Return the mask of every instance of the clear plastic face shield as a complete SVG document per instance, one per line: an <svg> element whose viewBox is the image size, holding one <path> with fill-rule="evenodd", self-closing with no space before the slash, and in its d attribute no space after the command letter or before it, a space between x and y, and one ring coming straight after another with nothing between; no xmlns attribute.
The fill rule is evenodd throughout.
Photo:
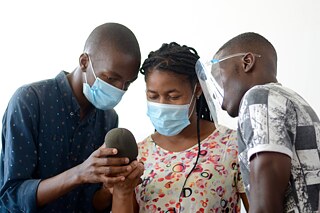
<svg viewBox="0 0 320 213"><path fill-rule="evenodd" d="M220 59L214 59L207 61L205 61L200 58L197 62L195 66L197 76L208 105L211 112L211 115L214 119L213 114L215 114L215 106L221 107L223 102L224 94L224 90L221 71L219 63L228 59L239 56L244 56L248 53L237 53L226 56ZM261 57L261 55L253 54L257 57Z"/></svg>
<svg viewBox="0 0 320 213"><path fill-rule="evenodd" d="M224 95L222 87L222 83L219 84L218 81L222 82L221 81L220 71L214 72L214 76L212 73L211 75L211 70L212 62L210 61L205 62L200 59L196 63L195 67L196 73L202 89L204 95L210 111L211 116L216 124L218 124L218 121L216 113L216 107L221 106L223 99Z"/></svg>

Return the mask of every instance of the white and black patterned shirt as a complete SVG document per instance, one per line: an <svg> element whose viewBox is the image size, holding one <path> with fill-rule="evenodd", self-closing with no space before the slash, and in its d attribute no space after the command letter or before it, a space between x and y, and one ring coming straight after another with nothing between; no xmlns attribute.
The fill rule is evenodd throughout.
<svg viewBox="0 0 320 213"><path fill-rule="evenodd" d="M287 189L285 200L285 212L315 212L318 210L320 179L320 124L318 116L305 100L295 92L276 83L256 86L250 89L245 95L242 100L239 111L238 131L239 151L240 166L246 190L249 196L249 160L251 156L259 152L269 151L282 153L288 155L291 159L292 164L290 182Z"/></svg>

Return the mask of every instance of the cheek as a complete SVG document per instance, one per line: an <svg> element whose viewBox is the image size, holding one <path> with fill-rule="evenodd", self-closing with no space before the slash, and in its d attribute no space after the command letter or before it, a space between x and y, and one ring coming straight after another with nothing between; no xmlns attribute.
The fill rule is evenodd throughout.
<svg viewBox="0 0 320 213"><path fill-rule="evenodd" d="M239 101L240 102L242 95L242 88L241 84L237 81L230 79L228 80L230 81L225 82L224 89L224 105L229 105L229 107L234 107L234 105L238 105Z"/></svg>

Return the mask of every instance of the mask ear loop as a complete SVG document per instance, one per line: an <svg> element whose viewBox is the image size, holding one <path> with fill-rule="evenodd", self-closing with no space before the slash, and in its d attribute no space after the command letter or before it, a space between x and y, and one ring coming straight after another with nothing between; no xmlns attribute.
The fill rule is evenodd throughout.
<svg viewBox="0 0 320 213"><path fill-rule="evenodd" d="M190 115L189 114L188 118L189 120L191 116L194 112L194 111L196 104L196 100L192 108ZM195 93L197 84L196 84L193 90L193 92L191 100L189 104L191 104L193 100Z"/></svg>
<svg viewBox="0 0 320 213"><path fill-rule="evenodd" d="M96 77L94 69L92 63L90 56L87 54L89 61L90 66L92 71L95 78L96 79L98 78Z"/></svg>
<svg viewBox="0 0 320 213"><path fill-rule="evenodd" d="M84 73L84 76L86 84L88 84L87 80L86 73Z"/></svg>

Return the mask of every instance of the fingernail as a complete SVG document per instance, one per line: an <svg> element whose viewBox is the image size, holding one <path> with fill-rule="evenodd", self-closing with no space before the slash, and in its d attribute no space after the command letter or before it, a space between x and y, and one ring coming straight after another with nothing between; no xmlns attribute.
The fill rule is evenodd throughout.
<svg viewBox="0 0 320 213"><path fill-rule="evenodd" d="M129 159L127 157L125 160L126 165L128 162L129 164Z"/></svg>
<svg viewBox="0 0 320 213"><path fill-rule="evenodd" d="M115 154L117 154L117 149L113 149L112 152Z"/></svg>

